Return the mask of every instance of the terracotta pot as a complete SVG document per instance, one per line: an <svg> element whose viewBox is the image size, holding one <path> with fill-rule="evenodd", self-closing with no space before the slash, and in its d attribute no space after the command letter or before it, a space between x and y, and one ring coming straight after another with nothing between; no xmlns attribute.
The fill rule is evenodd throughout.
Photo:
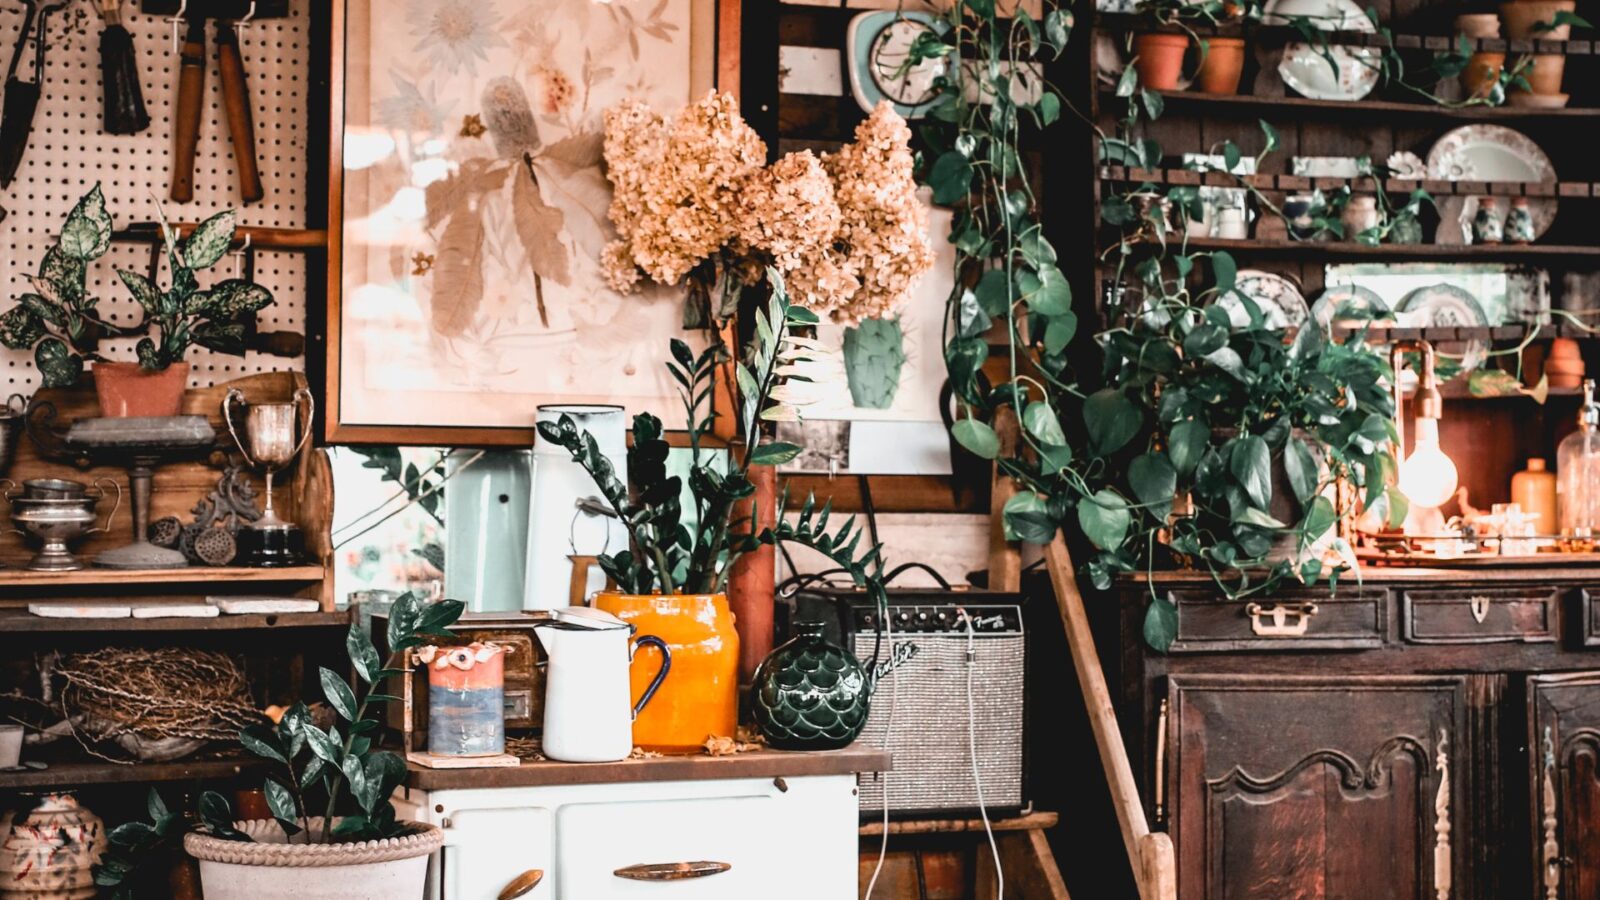
<svg viewBox="0 0 1600 900"><path fill-rule="evenodd" d="M81 806L71 793L55 793L32 798L36 804L29 813L0 813L0 896L18 899L36 897L42 900L75 900L97 896L92 872L108 845L104 825L98 816Z"/></svg>
<svg viewBox="0 0 1600 900"><path fill-rule="evenodd" d="M740 644L739 667L739 683L749 684L757 667L773 649L774 637L773 623L775 600L775 547L764 545L739 557L730 574L728 588L729 604L734 616ZM776 525L776 469L772 466L752 466L749 471L749 477L756 490L749 504L741 502L733 515L735 519L753 523L756 533ZM750 534L750 523L740 527L741 533Z"/></svg>
<svg viewBox="0 0 1600 900"><path fill-rule="evenodd" d="M1181 75L1183 60L1190 42L1187 34L1149 33L1135 36L1134 41L1135 64L1141 87L1153 90L1176 90Z"/></svg>
<svg viewBox="0 0 1600 900"><path fill-rule="evenodd" d="M190 368L188 363L175 363L164 370L146 371L136 363L96 362L92 367L95 386L102 415L110 417L160 417L177 415L180 411Z"/></svg>
<svg viewBox="0 0 1600 900"><path fill-rule="evenodd" d="M1570 95L1565 93L1549 94L1534 94L1521 91L1511 91L1507 96L1509 105L1518 108L1545 109L1557 109L1566 107L1570 100Z"/></svg>
<svg viewBox="0 0 1600 900"><path fill-rule="evenodd" d="M1238 93L1245 55L1243 38L1212 37L1207 39L1208 46L1196 76L1196 85L1202 93L1220 95L1233 95Z"/></svg>
<svg viewBox="0 0 1600 900"><path fill-rule="evenodd" d="M1501 25L1498 15L1491 13L1457 15L1455 22L1455 27L1458 34L1470 38L1499 38Z"/></svg>
<svg viewBox="0 0 1600 900"><path fill-rule="evenodd" d="M1460 75L1462 85L1468 97L1477 98L1487 97L1501 74L1505 60L1504 52L1475 52Z"/></svg>
<svg viewBox="0 0 1600 900"><path fill-rule="evenodd" d="M1531 88L1533 94L1545 96L1556 96L1562 93L1566 56L1558 54L1539 54L1532 57L1532 65L1523 71L1523 75ZM1523 93L1520 89L1510 93Z"/></svg>
<svg viewBox="0 0 1600 900"><path fill-rule="evenodd" d="M1552 341L1549 353L1544 363L1544 372L1550 387L1569 389L1579 387L1585 374L1585 366L1577 342L1570 338L1558 338Z"/></svg>
<svg viewBox="0 0 1600 900"><path fill-rule="evenodd" d="M411 832L396 838L350 843L287 844L282 831L273 819L236 822L236 827L251 838L251 842L229 841L194 832L184 836L184 848L199 861L205 900L255 900L293 897L308 900L423 900L429 855L443 844L443 832L435 826L410 822ZM320 835L322 818L310 819L311 833Z"/></svg>
<svg viewBox="0 0 1600 900"><path fill-rule="evenodd" d="M594 606L635 626L637 633L655 635L666 641L671 657L670 672L651 701L633 722L634 745L646 750L675 754L699 753L709 736L734 736L737 727L739 639L725 595L629 595L603 591L595 596ZM661 666L661 654L655 647L640 645L629 672L633 698L643 695Z"/></svg>
<svg viewBox="0 0 1600 900"><path fill-rule="evenodd" d="M1547 40L1567 40L1570 35L1570 25L1563 25L1535 34L1533 29L1536 24L1552 22L1557 12L1563 11L1573 13L1576 6L1575 0L1520 0L1520 2L1505 3L1500 6L1500 14L1504 23L1507 37L1512 40L1542 39Z"/></svg>

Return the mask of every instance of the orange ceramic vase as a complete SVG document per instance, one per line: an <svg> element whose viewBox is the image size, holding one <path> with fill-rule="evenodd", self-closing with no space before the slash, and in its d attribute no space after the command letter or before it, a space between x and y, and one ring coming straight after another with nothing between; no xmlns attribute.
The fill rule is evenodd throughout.
<svg viewBox="0 0 1600 900"><path fill-rule="evenodd" d="M667 643L671 656L670 670L655 696L633 722L634 744L644 750L672 754L699 753L710 736L734 736L737 728L739 640L726 595L629 595L603 591L595 596L593 605L633 625L637 633L656 635ZM661 665L659 651L647 645L638 647L631 669L630 680L633 700L643 695Z"/></svg>

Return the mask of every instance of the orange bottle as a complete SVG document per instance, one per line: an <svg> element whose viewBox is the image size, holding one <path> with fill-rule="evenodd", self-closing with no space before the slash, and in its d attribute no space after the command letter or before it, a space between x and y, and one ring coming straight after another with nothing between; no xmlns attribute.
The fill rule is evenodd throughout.
<svg viewBox="0 0 1600 900"><path fill-rule="evenodd" d="M1529 458L1526 469L1516 473L1511 480L1511 502L1519 504L1538 535L1554 535L1559 533L1556 502L1556 475L1548 470L1544 458Z"/></svg>

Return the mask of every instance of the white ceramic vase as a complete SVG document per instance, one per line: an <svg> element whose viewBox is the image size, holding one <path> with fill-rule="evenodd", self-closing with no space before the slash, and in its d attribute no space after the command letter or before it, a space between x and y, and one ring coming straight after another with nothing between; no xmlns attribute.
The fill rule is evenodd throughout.
<svg viewBox="0 0 1600 900"><path fill-rule="evenodd" d="M569 556L619 552L628 545L626 527L615 518L595 518L578 513L578 499L600 496L593 479L571 457L566 449L539 438L534 445L533 493L529 513L523 609L542 610L561 608L569 604L569 584L573 570ZM618 481L627 484L626 447L626 416L622 406L562 404L540 406L537 421L556 423L563 414L571 417L580 431L592 433L602 454L611 461ZM604 573L591 566L588 593L604 588Z"/></svg>

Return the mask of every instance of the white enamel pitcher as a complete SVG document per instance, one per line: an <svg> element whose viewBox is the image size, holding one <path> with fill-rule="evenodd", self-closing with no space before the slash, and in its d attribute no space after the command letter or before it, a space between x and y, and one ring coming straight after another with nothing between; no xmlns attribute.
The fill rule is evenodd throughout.
<svg viewBox="0 0 1600 900"><path fill-rule="evenodd" d="M556 610L554 619L534 625L547 657L542 753L549 759L573 762L608 762L626 759L633 749L632 726L634 718L645 708L669 673L672 658L664 640L649 634L633 638L633 626L608 613L582 606ZM636 704L630 700L630 668L634 653L640 644L652 645L662 652L662 666Z"/></svg>

